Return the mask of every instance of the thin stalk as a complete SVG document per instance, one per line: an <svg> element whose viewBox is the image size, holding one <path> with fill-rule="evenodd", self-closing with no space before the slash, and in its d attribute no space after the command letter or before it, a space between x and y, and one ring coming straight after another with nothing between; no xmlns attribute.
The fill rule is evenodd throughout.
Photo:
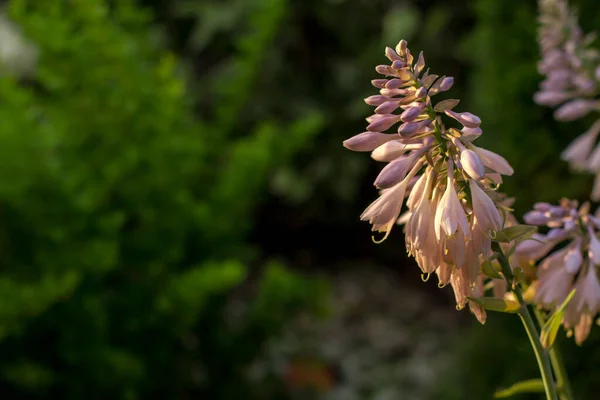
<svg viewBox="0 0 600 400"><path fill-rule="evenodd" d="M512 284L512 270L508 261L498 243L493 243L494 250L498 252L498 260L500 264L507 283L513 293L521 306L518 314L520 316L536 357L546 395L547 400L559 400L555 384L548 354L543 348L540 341L540 336L532 317L523 298L520 286Z"/></svg>
<svg viewBox="0 0 600 400"><path fill-rule="evenodd" d="M550 360L556 377L556 383L560 393L561 400L574 400L574 397L572 389L559 347L556 342L549 351ZM539 326L543 326L545 322L539 310L534 307L534 314L538 322Z"/></svg>

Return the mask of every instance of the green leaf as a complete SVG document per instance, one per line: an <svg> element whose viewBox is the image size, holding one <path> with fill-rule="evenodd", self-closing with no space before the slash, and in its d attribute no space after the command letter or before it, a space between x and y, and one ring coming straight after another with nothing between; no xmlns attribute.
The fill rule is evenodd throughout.
<svg viewBox="0 0 600 400"><path fill-rule="evenodd" d="M540 340L542 345L545 349L549 349L553 346L565 312L566 307L575 294L576 289L573 289L571 292L559 307L546 322L542 328L540 336Z"/></svg>
<svg viewBox="0 0 600 400"><path fill-rule="evenodd" d="M434 111L439 112L444 112L444 111L453 109L459 102L459 100L455 99L447 99L441 101L435 105L434 110Z"/></svg>
<svg viewBox="0 0 600 400"><path fill-rule="evenodd" d="M514 240L521 241L526 239L530 237L537 232L537 227L533 226L525 225L514 225L506 228L500 231L496 232L496 235L493 239L494 241L504 243L509 243Z"/></svg>
<svg viewBox="0 0 600 400"><path fill-rule="evenodd" d="M544 393L544 388L543 381L540 379L532 379L523 381L514 384L508 388L501 390L496 391L493 398L505 398L513 396L517 394L526 393Z"/></svg>
<svg viewBox="0 0 600 400"><path fill-rule="evenodd" d="M494 311L509 313L518 313L521 306L518 302L512 300L508 300L500 298L486 297L478 298L468 297L468 299L482 306L487 310Z"/></svg>
<svg viewBox="0 0 600 400"><path fill-rule="evenodd" d="M500 275L499 271L490 260L486 260L482 265L482 273L491 278L498 279L503 279L502 275Z"/></svg>

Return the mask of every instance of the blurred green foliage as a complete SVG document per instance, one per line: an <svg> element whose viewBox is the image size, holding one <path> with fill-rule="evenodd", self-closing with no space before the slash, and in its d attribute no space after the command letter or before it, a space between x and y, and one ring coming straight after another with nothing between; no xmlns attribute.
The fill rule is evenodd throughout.
<svg viewBox="0 0 600 400"><path fill-rule="evenodd" d="M10 0L6 11L40 52L34 78L22 80L9 76L0 77L0 252L0 392L2 398L215 398L268 398L281 388L277 385L254 385L247 372L261 351L262 344L278 332L286 321L302 310L320 311L325 294L323 282L298 276L272 262L250 279L259 283L241 310L232 315L231 300L249 276L248 266L259 254L247 240L255 209L276 167L288 163L300 147L307 146L323 123L322 113L308 108L291 120L274 116L256 121L245 119L266 52L280 25L286 1L276 0L252 10L222 68L226 76L201 80L198 97L211 98L198 113L177 57L156 46L156 30L150 25L151 15L132 1L76 0L47 1Z"/></svg>

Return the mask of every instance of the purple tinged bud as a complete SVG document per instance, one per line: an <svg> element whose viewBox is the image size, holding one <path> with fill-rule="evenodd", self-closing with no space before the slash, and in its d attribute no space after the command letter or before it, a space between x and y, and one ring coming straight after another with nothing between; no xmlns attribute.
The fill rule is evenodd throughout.
<svg viewBox="0 0 600 400"><path fill-rule="evenodd" d="M421 113L423 109L425 104L421 102L421 105L416 106L408 108L400 115L401 120L404 122L411 122L415 120Z"/></svg>
<svg viewBox="0 0 600 400"><path fill-rule="evenodd" d="M418 99L423 99L425 98L427 94L427 90L423 87L418 88L414 94L414 96Z"/></svg>
<svg viewBox="0 0 600 400"><path fill-rule="evenodd" d="M411 136L414 134L421 132L425 127L431 123L431 120L427 119L419 122L406 122L399 126L398 133L404 137Z"/></svg>
<svg viewBox="0 0 600 400"><path fill-rule="evenodd" d="M566 216L566 210L563 208L559 206L551 206L547 211L547 212L550 217L557 218L557 217L561 218Z"/></svg>
<svg viewBox="0 0 600 400"><path fill-rule="evenodd" d="M600 81L600 66L598 66L597 68L596 66L595 73L595 77L597 81Z"/></svg>
<svg viewBox="0 0 600 400"><path fill-rule="evenodd" d="M382 115L377 114L377 118L376 118L367 126L367 130L374 132L381 132L386 130L396 123L400 120L400 116L392 114Z"/></svg>
<svg viewBox="0 0 600 400"><path fill-rule="evenodd" d="M388 47L386 47L385 51L385 55L389 60L393 62L393 61L400 60L401 58L392 48Z"/></svg>
<svg viewBox="0 0 600 400"><path fill-rule="evenodd" d="M394 111L399 107L398 101L390 101L382 104L375 109L375 113L380 114L390 114Z"/></svg>
<svg viewBox="0 0 600 400"><path fill-rule="evenodd" d="M549 218L541 212L535 211L529 211L523 217L526 224L531 225L539 226L547 224L549 220Z"/></svg>
<svg viewBox="0 0 600 400"><path fill-rule="evenodd" d="M440 91L446 91L450 89L453 85L454 81L454 78L452 77L444 77L442 81L439 88Z"/></svg>
<svg viewBox="0 0 600 400"><path fill-rule="evenodd" d="M376 79L371 81L372 85L377 88L381 88L379 89L386 87L386 84L390 81L386 79Z"/></svg>
<svg viewBox="0 0 600 400"><path fill-rule="evenodd" d="M478 138L482 133L482 129L480 127L472 128L463 127L461 130L462 135L461 140L464 142L471 142Z"/></svg>
<svg viewBox="0 0 600 400"><path fill-rule="evenodd" d="M401 79L395 78L390 80L385 84L385 88L390 89L397 89L403 85L407 82Z"/></svg>
<svg viewBox="0 0 600 400"><path fill-rule="evenodd" d="M445 110L445 114L455 119L464 126L470 128L478 128L481 123L480 118L475 115L468 112L458 113L454 112L450 110Z"/></svg>
<svg viewBox="0 0 600 400"><path fill-rule="evenodd" d="M407 66L406 62L399 60L395 60L397 61L393 61L391 68L396 69L394 70L399 70L404 68Z"/></svg>
<svg viewBox="0 0 600 400"><path fill-rule="evenodd" d="M385 166L377 177L374 183L376 187L381 189L388 188L403 180L410 169L415 163L417 159L414 154L406 156L401 156L396 159Z"/></svg>
<svg viewBox="0 0 600 400"><path fill-rule="evenodd" d="M387 65L378 65L377 67L376 65L376 70L379 74L383 75L392 76L396 76L397 73L391 67Z"/></svg>
<svg viewBox="0 0 600 400"><path fill-rule="evenodd" d="M364 99L364 100L367 105L374 106L378 106L386 102L394 100L390 98L382 95L374 95Z"/></svg>
<svg viewBox="0 0 600 400"><path fill-rule="evenodd" d="M568 93L559 91L549 91L545 90L541 91L535 93L533 98L535 103L541 105L552 107L556 106L572 97L572 95Z"/></svg>
<svg viewBox="0 0 600 400"><path fill-rule="evenodd" d="M460 154L460 162L464 170L470 177L474 179L479 180L483 179L485 173L485 169L483 164L480 158L474 150L464 149Z"/></svg>
<svg viewBox="0 0 600 400"><path fill-rule="evenodd" d="M545 202L538 202L534 204L534 209L538 211L544 212L549 211L552 206L552 204Z"/></svg>
<svg viewBox="0 0 600 400"><path fill-rule="evenodd" d="M378 147L392 140L397 140L399 135L393 134L385 134L378 132L372 132L368 131L354 136L344 141L343 144L347 149L354 151L364 152L368 151L372 151Z"/></svg>
<svg viewBox="0 0 600 400"><path fill-rule="evenodd" d="M596 102L592 100L576 99L568 102L564 104L555 111L554 116L557 120L562 121L572 121L581 118L597 107Z"/></svg>

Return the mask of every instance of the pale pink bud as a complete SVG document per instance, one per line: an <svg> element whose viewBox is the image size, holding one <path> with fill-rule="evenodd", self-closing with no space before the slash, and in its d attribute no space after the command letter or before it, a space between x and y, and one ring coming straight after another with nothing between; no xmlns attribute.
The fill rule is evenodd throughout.
<svg viewBox="0 0 600 400"><path fill-rule="evenodd" d="M389 60L393 62L393 61L400 60L401 58L392 48L388 47L386 47L385 50L385 55Z"/></svg>
<svg viewBox="0 0 600 400"><path fill-rule="evenodd" d="M399 104L397 100L393 101L391 101L383 103L376 108L375 111L376 114L390 114L394 111L399 107Z"/></svg>
<svg viewBox="0 0 600 400"><path fill-rule="evenodd" d="M479 127L475 128L471 128L463 127L461 130L462 135L461 137L461 141L465 142L469 142L473 141L479 137L482 133L482 129Z"/></svg>
<svg viewBox="0 0 600 400"><path fill-rule="evenodd" d="M374 132L379 132L384 131L390 128L391 126L400 121L400 116L392 114L382 115L377 114L378 118L374 119L367 127L367 130Z"/></svg>
<svg viewBox="0 0 600 400"><path fill-rule="evenodd" d="M371 81L372 85L377 88L384 88L389 81L388 79L375 79Z"/></svg>
<svg viewBox="0 0 600 400"><path fill-rule="evenodd" d="M484 166L485 166L503 175L509 176L513 174L513 170L509 163L501 156L495 153L485 149L477 147L471 144L470 147L473 150L478 154Z"/></svg>
<svg viewBox="0 0 600 400"><path fill-rule="evenodd" d="M465 172L472 178L479 180L483 179L485 173L485 169L483 164L480 158L476 152L468 149L464 149L460 154L460 161Z"/></svg>
<svg viewBox="0 0 600 400"><path fill-rule="evenodd" d="M378 65L377 67L376 65L376 70L379 74L383 75L392 76L396 76L397 74L395 70L390 66L386 65Z"/></svg>
<svg viewBox="0 0 600 400"><path fill-rule="evenodd" d="M344 141L343 145L350 150L355 151L372 151L383 144L389 141L398 139L398 135L394 134L385 134L378 132L374 132L368 131L354 136Z"/></svg>
<svg viewBox="0 0 600 400"><path fill-rule="evenodd" d="M556 110L554 114L555 118L560 121L572 121L581 118L586 115L591 111L598 107L596 101L581 99L576 99L568 102L563 105Z"/></svg>
<svg viewBox="0 0 600 400"><path fill-rule="evenodd" d="M372 152L371 157L377 161L388 162L392 161L402 155L406 152L412 150L422 147L420 144L406 144L402 143L398 140L394 140L386 143L378 147Z"/></svg>
<svg viewBox="0 0 600 400"><path fill-rule="evenodd" d="M444 110L445 114L455 119L464 126L470 128L474 128L478 127L481 123L480 118L475 115L468 112L458 113L451 110Z"/></svg>
<svg viewBox="0 0 600 400"><path fill-rule="evenodd" d="M386 96L380 95L373 95L364 99L364 101L367 105L374 106L378 106L386 102L395 100L391 98Z"/></svg>

